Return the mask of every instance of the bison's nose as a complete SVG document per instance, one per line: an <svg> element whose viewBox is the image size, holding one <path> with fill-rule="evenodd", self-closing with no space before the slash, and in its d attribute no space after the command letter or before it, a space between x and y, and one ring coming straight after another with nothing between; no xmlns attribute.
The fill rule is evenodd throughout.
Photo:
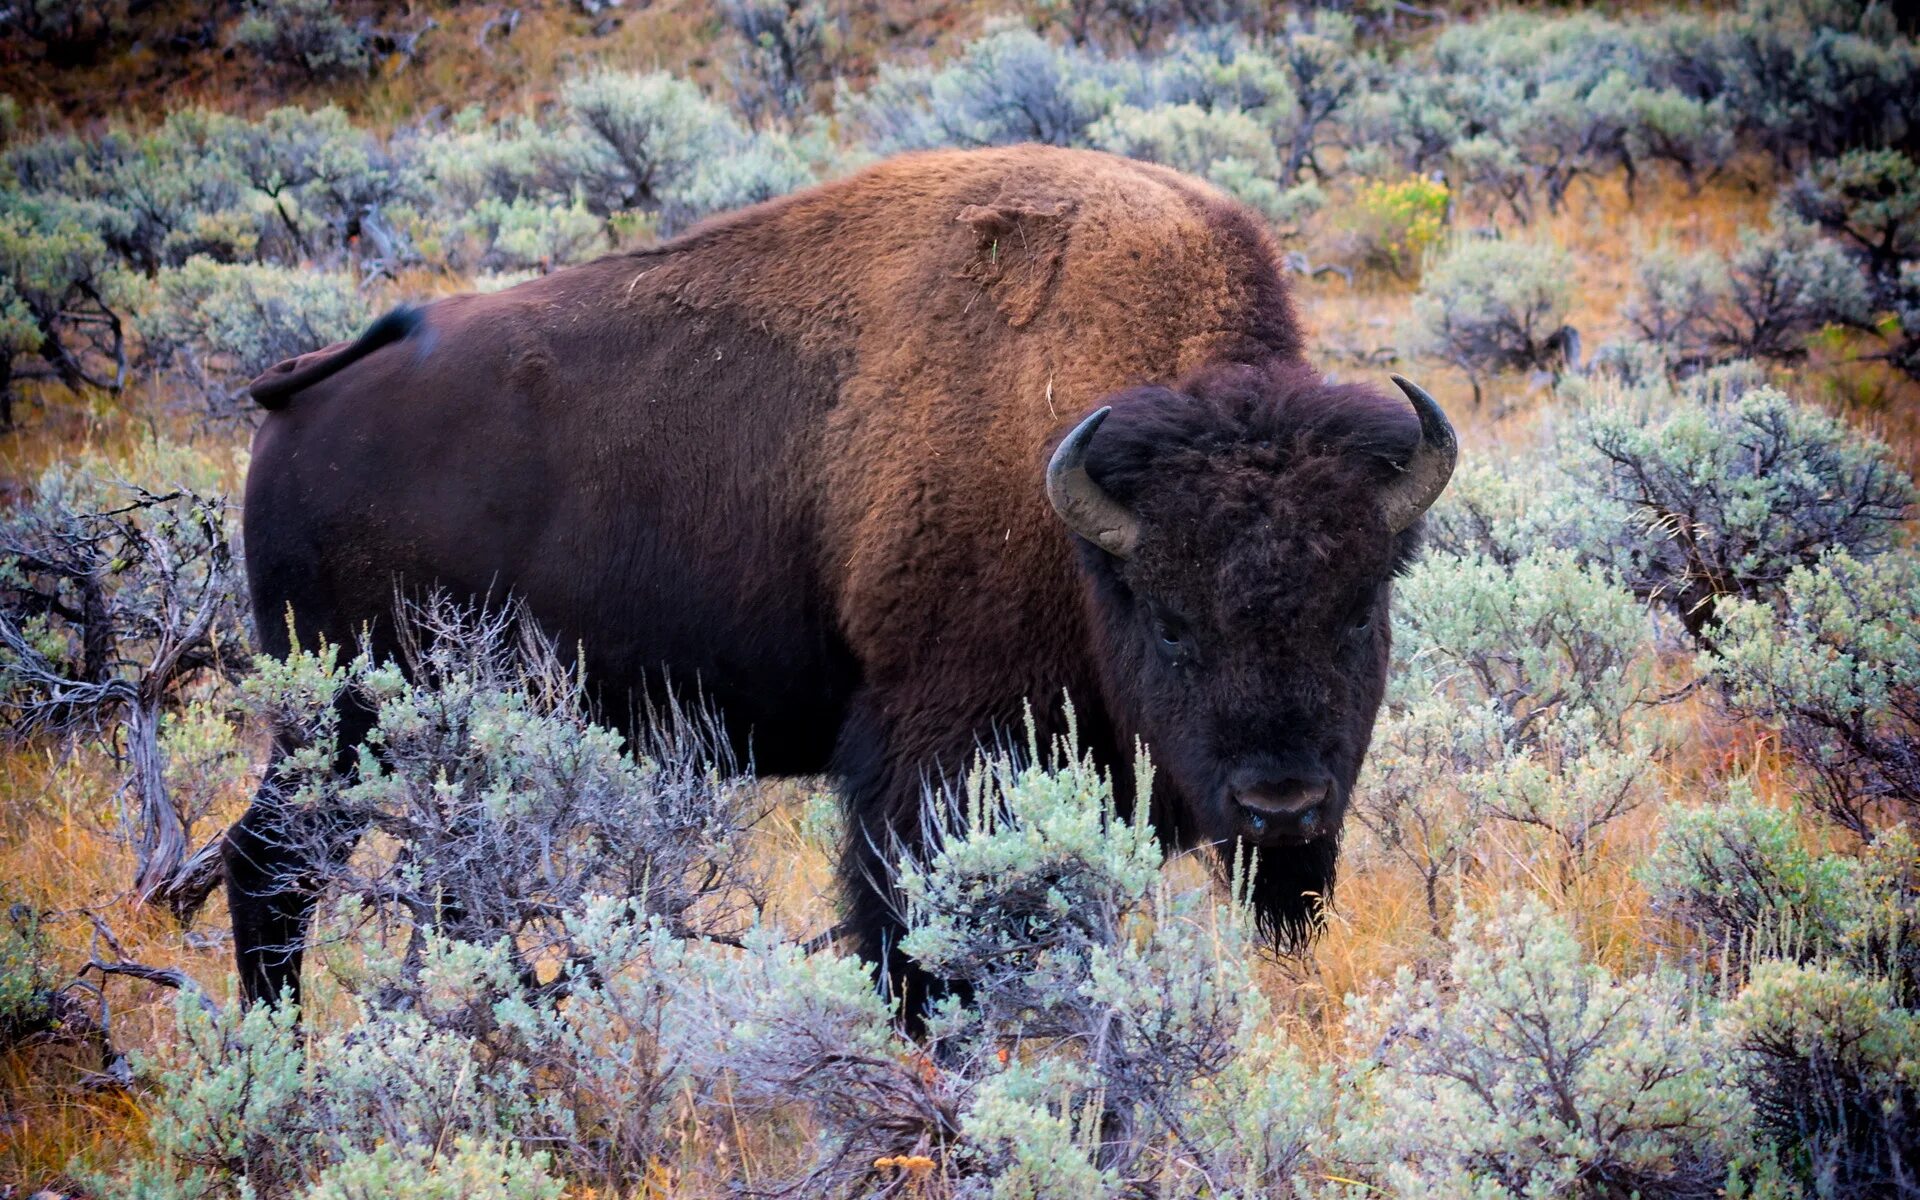
<svg viewBox="0 0 1920 1200"><path fill-rule="evenodd" d="M1323 779L1270 778L1235 779L1232 791L1249 833L1257 840L1272 837L1310 839L1325 834L1326 805L1331 789L1330 781Z"/></svg>

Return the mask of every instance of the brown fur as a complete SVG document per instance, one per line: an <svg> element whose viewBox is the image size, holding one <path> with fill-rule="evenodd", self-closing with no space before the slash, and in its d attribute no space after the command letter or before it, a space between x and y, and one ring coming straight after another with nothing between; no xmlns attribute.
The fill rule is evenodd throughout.
<svg viewBox="0 0 1920 1200"><path fill-rule="evenodd" d="M425 308L421 329L333 373L300 359L305 388L267 416L256 438L245 516L255 607L270 650L285 651L281 614L291 604L303 635L344 640L390 613L393 582L520 598L559 636L583 644L604 702L616 707L671 676L698 680L767 773L835 772L868 835L913 837L926 776L955 770L1030 703L1050 722L1071 694L1094 752L1117 764L1136 735L1151 743L1169 786L1155 804L1169 837L1187 845L1235 835L1218 805L1223 769L1251 754L1284 767L1324 752L1345 798L1385 679L1385 581L1412 544L1385 532L1369 498L1418 438L1412 413L1368 390L1327 388L1303 366L1299 331L1272 247L1255 217L1201 183L1161 168L1088 152L1018 147L902 156L840 181L715 220L656 250L606 258L491 295L453 297ZM305 901L276 888L270 790L230 839L236 935L249 992L275 991L293 972ZM1092 470L1155 530L1136 559L1122 564L1070 535L1047 504L1042 481L1048 449L1090 409L1112 396L1117 411L1095 440ZM1270 925L1296 929L1331 879L1333 838L1273 850L1263 877ZM1137 643L1163 601L1214 643L1206 675L1143 659ZM856 835L845 871L866 949L881 956L894 927L869 841ZM1363 646L1340 641L1356 610L1383 615Z"/></svg>

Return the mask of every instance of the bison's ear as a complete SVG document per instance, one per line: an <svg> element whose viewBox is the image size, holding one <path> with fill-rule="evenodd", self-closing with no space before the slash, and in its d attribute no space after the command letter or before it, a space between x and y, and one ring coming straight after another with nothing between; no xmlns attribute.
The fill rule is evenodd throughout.
<svg viewBox="0 0 1920 1200"><path fill-rule="evenodd" d="M963 207L956 218L974 233L973 251L960 276L992 290L1009 324L1017 328L1028 324L1045 306L1066 249L1072 206L1069 201L1048 204L1000 203Z"/></svg>

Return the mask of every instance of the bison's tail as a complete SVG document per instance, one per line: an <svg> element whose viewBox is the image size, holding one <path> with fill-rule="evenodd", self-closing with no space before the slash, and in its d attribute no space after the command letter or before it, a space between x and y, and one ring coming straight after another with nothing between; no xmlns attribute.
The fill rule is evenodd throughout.
<svg viewBox="0 0 1920 1200"><path fill-rule="evenodd" d="M376 319L358 339L285 360L268 369L249 384L248 391L254 401L268 410L280 409L295 393L324 379L386 345L405 339L424 321L424 308L404 305Z"/></svg>

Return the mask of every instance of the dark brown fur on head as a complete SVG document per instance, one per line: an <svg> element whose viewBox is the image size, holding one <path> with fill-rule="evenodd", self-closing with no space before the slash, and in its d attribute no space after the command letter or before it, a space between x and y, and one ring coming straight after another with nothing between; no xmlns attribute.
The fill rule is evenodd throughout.
<svg viewBox="0 0 1920 1200"><path fill-rule="evenodd" d="M1183 844L1229 848L1240 838L1258 847L1253 899L1267 931L1289 941L1310 928L1316 900L1331 887L1338 832L1384 689L1390 642L1387 621L1389 581L1417 548L1418 526L1394 535L1377 510L1376 497L1419 442L1419 422L1404 401L1362 386L1329 384L1303 363L1270 360L1263 364L1219 364L1169 387L1136 388L1107 399L1113 410L1091 445L1087 466L1094 481L1138 516L1143 529L1136 552L1123 560L1083 544L1092 626L1102 644L1103 690L1125 733L1149 745L1157 769L1155 816ZM1236 801L1235 781L1250 778L1324 780L1329 798L1311 836L1267 836Z"/></svg>

